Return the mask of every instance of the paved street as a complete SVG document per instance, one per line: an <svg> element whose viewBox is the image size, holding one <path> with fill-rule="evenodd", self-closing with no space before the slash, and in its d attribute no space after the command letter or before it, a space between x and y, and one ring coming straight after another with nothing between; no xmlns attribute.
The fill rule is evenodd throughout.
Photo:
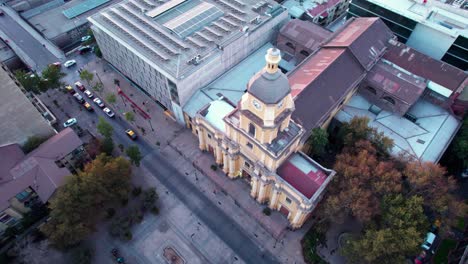
<svg viewBox="0 0 468 264"><path fill-rule="evenodd" d="M39 71L45 68L49 64L53 62L60 61L60 58L55 56L47 49L42 44L49 44L44 39L44 43L40 42L35 38L11 17L9 13L5 12L4 16L0 16L0 32L6 35L6 37L2 36L15 51L19 48L22 52L17 52L19 57L24 59L25 55L34 62L34 65L27 65L33 68L35 68ZM27 64L33 64L29 62L26 61ZM13 47L15 44L17 48Z"/></svg>

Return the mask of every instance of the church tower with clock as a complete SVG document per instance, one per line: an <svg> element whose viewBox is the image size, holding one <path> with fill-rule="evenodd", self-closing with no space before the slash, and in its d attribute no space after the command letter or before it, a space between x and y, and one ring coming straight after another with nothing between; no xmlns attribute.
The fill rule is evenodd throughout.
<svg viewBox="0 0 468 264"><path fill-rule="evenodd" d="M198 111L195 120L195 130L199 140L200 149L212 153L217 164L229 178L242 178L249 182L251 187L250 195L260 203L267 203L270 208L281 212L287 217L292 228L298 228L306 221L322 196L325 188L334 176L334 171L324 168L299 150L302 148L301 140L305 132L301 125L295 122L291 117L294 110L294 101L288 79L284 73L278 68L281 58L280 51L275 48L270 48L265 56L266 66L259 72L251 78L247 85L247 91L236 106L222 96L217 100L213 101Z"/></svg>

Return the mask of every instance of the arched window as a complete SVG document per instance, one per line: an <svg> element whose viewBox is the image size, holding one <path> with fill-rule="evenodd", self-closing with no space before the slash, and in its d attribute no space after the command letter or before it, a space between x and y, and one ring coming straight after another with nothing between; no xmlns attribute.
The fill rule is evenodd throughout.
<svg viewBox="0 0 468 264"><path fill-rule="evenodd" d="M249 125L249 131L248 131L250 135L255 136L255 127L251 122Z"/></svg>
<svg viewBox="0 0 468 264"><path fill-rule="evenodd" d="M366 89L373 94L376 94L376 89L372 87L367 86Z"/></svg>
<svg viewBox="0 0 468 264"><path fill-rule="evenodd" d="M393 105L397 104L396 103L394 99L388 96L386 96L382 98L384 100L388 102Z"/></svg>
<svg viewBox="0 0 468 264"><path fill-rule="evenodd" d="M300 54L305 55L303 56L308 57L310 55L309 52L305 51L306 50L301 50Z"/></svg>
<svg viewBox="0 0 468 264"><path fill-rule="evenodd" d="M288 47L294 50L295 50L295 48L293 44L289 42L287 42L286 45Z"/></svg>

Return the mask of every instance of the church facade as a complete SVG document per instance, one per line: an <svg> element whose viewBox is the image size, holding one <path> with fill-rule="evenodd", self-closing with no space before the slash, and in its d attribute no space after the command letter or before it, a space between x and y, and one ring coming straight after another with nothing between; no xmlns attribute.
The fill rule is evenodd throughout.
<svg viewBox="0 0 468 264"><path fill-rule="evenodd" d="M295 108L288 79L278 68L281 58L280 51L275 48L270 48L265 56L266 65L262 70L252 77L247 86L247 91L237 106L224 97L209 103L197 112L194 122L194 131L198 136L200 149L212 153L218 165L222 167L224 173L232 179L242 178L248 181L251 187L250 195L260 203L266 203L271 209L279 211L285 215L293 229L301 227L323 196L326 187L335 175L334 171L323 167L300 151L305 129L291 118Z"/></svg>

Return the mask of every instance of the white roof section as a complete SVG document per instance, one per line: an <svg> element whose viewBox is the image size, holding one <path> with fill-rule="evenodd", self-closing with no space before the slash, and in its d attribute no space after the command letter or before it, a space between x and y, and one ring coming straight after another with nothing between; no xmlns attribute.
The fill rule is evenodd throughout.
<svg viewBox="0 0 468 264"><path fill-rule="evenodd" d="M369 125L384 133L388 137L394 141L394 147L391 154L397 154L403 152L423 161L437 162L440 158L448 145L459 128L459 121L446 110L425 100L421 99L414 104L407 113L417 118L414 123L408 119L387 111L383 110L377 115L368 110L373 105L359 94L355 94L343 108L335 117L339 122L347 122L356 116L367 116L370 120Z"/></svg>
<svg viewBox="0 0 468 264"><path fill-rule="evenodd" d="M428 0L428 3L424 4L422 0L366 0L389 10L414 20L427 26L429 26L437 30L453 36L462 35L466 37L468 36L468 11L462 9L436 0Z"/></svg>
<svg viewBox="0 0 468 264"><path fill-rule="evenodd" d="M432 81L428 81L427 87L432 90L442 95L447 98L449 98L453 92L453 91L447 88Z"/></svg>
<svg viewBox="0 0 468 264"><path fill-rule="evenodd" d="M268 43L258 49L242 61L208 85L198 91L194 94L183 108L184 112L193 118L199 110L212 101L218 99L221 95L225 97L235 104L239 101L247 89L247 85L250 79L265 66L265 55L268 49L273 47L272 43Z"/></svg>
<svg viewBox="0 0 468 264"><path fill-rule="evenodd" d="M228 114L233 110L234 110L234 107L228 103L220 99L211 102L210 105L207 110L207 114L205 115L205 119L212 125L217 129L223 132L225 132L225 126L224 117Z"/></svg>

